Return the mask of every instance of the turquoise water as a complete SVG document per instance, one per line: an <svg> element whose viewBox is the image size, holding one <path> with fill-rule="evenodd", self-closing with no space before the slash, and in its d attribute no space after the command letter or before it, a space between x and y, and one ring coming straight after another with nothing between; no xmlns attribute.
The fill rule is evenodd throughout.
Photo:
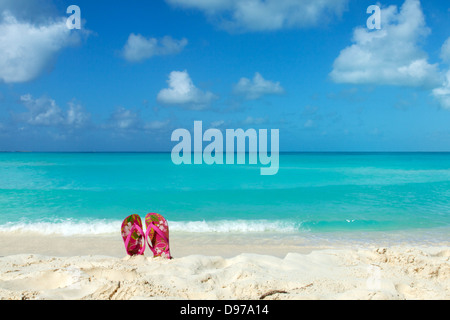
<svg viewBox="0 0 450 320"><path fill-rule="evenodd" d="M318 153L280 154L280 170L275 176L261 176L259 165L173 165L169 153L0 153L0 231L35 231L43 233L82 234L118 233L121 221L129 214L137 213L143 216L149 212L159 212L167 218L172 230L192 232L217 232L260 233L271 232L310 235L338 232L343 233L380 231L393 233L406 231L425 230L432 234L436 231L448 239L450 227L450 153Z"/></svg>

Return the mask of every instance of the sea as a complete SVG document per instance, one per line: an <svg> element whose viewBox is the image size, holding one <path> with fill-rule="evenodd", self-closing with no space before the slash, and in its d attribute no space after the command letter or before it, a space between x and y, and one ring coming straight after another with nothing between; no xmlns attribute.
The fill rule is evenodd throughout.
<svg viewBox="0 0 450 320"><path fill-rule="evenodd" d="M120 234L121 223L129 214L140 214L143 220L147 213L154 212L162 214L169 222L170 232L197 234L237 234L241 237L269 235L295 239L333 239L337 241L376 241L389 239L395 242L415 241L419 243L450 243L450 153L280 153L278 174L265 176L260 174L260 166L249 164L235 165L223 164L175 165L169 153L0 153L0 233L15 232L71 236Z"/></svg>

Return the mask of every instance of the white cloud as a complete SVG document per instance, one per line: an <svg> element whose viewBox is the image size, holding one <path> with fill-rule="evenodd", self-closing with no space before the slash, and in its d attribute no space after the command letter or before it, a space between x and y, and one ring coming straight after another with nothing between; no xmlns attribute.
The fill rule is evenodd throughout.
<svg viewBox="0 0 450 320"><path fill-rule="evenodd" d="M435 88L432 92L433 95L437 100L440 104L442 108L450 110L450 70L446 73L446 78L444 82L441 87L437 88Z"/></svg>
<svg viewBox="0 0 450 320"><path fill-rule="evenodd" d="M223 120L214 120L216 121L212 121L210 125L210 127L215 128L222 127L225 123L225 121Z"/></svg>
<svg viewBox="0 0 450 320"><path fill-rule="evenodd" d="M244 77L240 79L238 83L234 85L234 93L240 95L244 96L247 100L254 100L259 98L264 95L273 94L280 94L284 93L284 89L281 86L279 82L274 82L266 80L262 77L260 73L256 72L252 80Z"/></svg>
<svg viewBox="0 0 450 320"><path fill-rule="evenodd" d="M213 93L206 91L206 92L199 89L194 85L187 71L174 71L170 73L168 82L169 88L162 89L158 94L157 99L160 103L168 105L178 105L185 106L191 109L200 110L206 108L211 102L217 98Z"/></svg>
<svg viewBox="0 0 450 320"><path fill-rule="evenodd" d="M441 86L436 88L432 92L432 94L439 103L442 108L445 109L450 110L450 70L448 70L444 78L444 80ZM446 63L450 64L450 37L444 43L441 50L441 59Z"/></svg>
<svg viewBox="0 0 450 320"><path fill-rule="evenodd" d="M78 128L84 126L90 120L90 115L84 112L83 108L79 105L75 105L74 103L69 103L69 109L65 112L56 104L55 100L45 97L35 99L29 94L20 96L20 101L28 110L28 112L20 114L18 119L31 125L44 126L66 126L74 128Z"/></svg>
<svg viewBox="0 0 450 320"><path fill-rule="evenodd" d="M144 124L143 128L146 130L158 130L166 128L169 125L170 121L171 120L160 121L156 120L154 121L148 122Z"/></svg>
<svg viewBox="0 0 450 320"><path fill-rule="evenodd" d="M419 46L419 42L431 32L426 24L419 0L406 0L399 11L396 6L390 6L381 10L381 30L372 31L365 27L359 27L354 30L353 40L354 44L342 50L339 56L335 61L330 76L336 82L340 83L418 86L432 88L440 83L440 75L437 64L429 64L427 55Z"/></svg>
<svg viewBox="0 0 450 320"><path fill-rule="evenodd" d="M448 38L443 45L441 51L441 59L445 62L450 64L450 38Z"/></svg>
<svg viewBox="0 0 450 320"><path fill-rule="evenodd" d="M304 127L307 128L311 128L315 126L315 122L313 120L309 119L304 123Z"/></svg>
<svg viewBox="0 0 450 320"><path fill-rule="evenodd" d="M165 128L170 124L170 120L161 121L157 120L147 122L142 119L138 111L134 111L123 107L117 107L111 114L107 122L101 125L100 128L107 129L120 130L121 133L127 132L144 131L149 131L160 130Z"/></svg>
<svg viewBox="0 0 450 320"><path fill-rule="evenodd" d="M71 33L66 26L66 21L62 18L45 24L37 25L27 22L17 20L9 11L3 11L0 26L0 79L7 83L27 82L36 78L45 70L50 67L58 52L65 47L78 43L79 38L75 33Z"/></svg>
<svg viewBox="0 0 450 320"><path fill-rule="evenodd" d="M30 94L21 96L20 102L30 111L21 118L32 125L55 126L63 125L77 128L82 127L87 124L90 119L90 114L86 113L83 107L72 102L68 103L69 107L65 112L56 104L55 100L45 97L34 99Z"/></svg>
<svg viewBox="0 0 450 320"><path fill-rule="evenodd" d="M259 125L263 124L267 122L267 119L265 118L260 118L262 117L257 118L251 117L253 116L248 116L243 122L243 124L248 125Z"/></svg>
<svg viewBox="0 0 450 320"><path fill-rule="evenodd" d="M42 0L38 1L22 0L0 0L0 13L8 11L15 17L19 20L22 20L30 22L37 23L48 21L49 17L54 17L58 15L58 10L52 1L53 0Z"/></svg>
<svg viewBox="0 0 450 320"><path fill-rule="evenodd" d="M232 31L236 30L241 31L266 31L283 29L288 28L301 28L321 25L325 23L333 17L341 17L343 12L347 9L348 0L248 0L244 1L240 0L165 0L170 4L176 7L192 9L197 9L204 12L208 18L222 28Z"/></svg>
<svg viewBox="0 0 450 320"><path fill-rule="evenodd" d="M107 120L95 126L91 121L91 114L86 112L82 106L73 102L68 102L68 106L65 110L58 106L54 99L46 97L34 98L29 94L20 96L20 102L29 111L13 115L18 123L25 123L32 126L38 126L58 128L65 130L69 132L76 129L85 128L90 128L111 129L122 133L127 132L133 132L141 130L148 131L160 130L165 128L169 125L170 120L161 121L157 120L151 121L144 121L140 116L139 111L135 111L121 107L116 108L110 115Z"/></svg>
<svg viewBox="0 0 450 320"><path fill-rule="evenodd" d="M74 103L70 102L69 105L69 109L67 110L66 121L67 125L78 128L83 126L89 122L90 118L90 114L89 114L85 112L83 107Z"/></svg>
<svg viewBox="0 0 450 320"><path fill-rule="evenodd" d="M29 112L27 114L23 114L24 118L23 119L30 124L35 125L51 126L56 125L61 125L64 121L64 117L63 113L61 109L54 100L44 97L34 99L31 95L27 94L20 97L21 103L27 108Z"/></svg>
<svg viewBox="0 0 450 320"><path fill-rule="evenodd" d="M134 62L140 62L142 61L158 55L163 55L176 54L182 51L185 46L187 45L188 41L184 38L180 40L176 40L169 36L164 37L159 40L155 38L146 38L139 34L131 33L128 38L127 42L124 47L123 52L123 56L127 61Z"/></svg>
<svg viewBox="0 0 450 320"><path fill-rule="evenodd" d="M108 125L106 127L123 130L133 129L137 129L141 127L141 121L137 113L122 107L119 107L111 114Z"/></svg>

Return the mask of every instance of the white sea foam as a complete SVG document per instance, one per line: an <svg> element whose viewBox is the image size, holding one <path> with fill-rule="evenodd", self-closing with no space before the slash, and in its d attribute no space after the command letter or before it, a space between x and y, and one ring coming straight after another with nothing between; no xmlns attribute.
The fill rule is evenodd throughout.
<svg viewBox="0 0 450 320"><path fill-rule="evenodd" d="M278 220L271 221L267 220L223 220L219 221L169 221L170 233L190 233L194 235L209 234L224 234L228 233L259 236L270 235L286 236L292 241L297 241L301 243L335 243L378 243L382 240L388 243L443 243L448 246L449 227L419 230L407 230L392 232L365 232L361 231L347 232L308 232L307 228L298 223ZM109 236L114 235L120 237L121 220L108 220L76 221L69 219L55 222L10 222L0 226L0 234L36 234L46 236L87 236L104 235Z"/></svg>
<svg viewBox="0 0 450 320"><path fill-rule="evenodd" d="M23 221L14 223L10 222L0 226L0 232L29 233L35 233L45 235L81 236L86 235L96 235L120 233L122 221L116 220L107 220L75 221L70 219L56 222L27 222ZM274 232L285 233L298 232L299 228L293 223L282 221L254 220L223 220L219 221L169 221L169 225L170 231L194 233L227 233L231 232L244 233L253 232L257 233L266 232Z"/></svg>
<svg viewBox="0 0 450 320"><path fill-rule="evenodd" d="M59 222L26 222L8 223L0 226L0 232L30 233L35 233L45 235L61 235L65 236L109 234L120 231L121 221L114 221L96 220L84 222L69 220Z"/></svg>
<svg viewBox="0 0 450 320"><path fill-rule="evenodd" d="M299 231L298 227L294 222L280 221L258 220L221 220L219 221L202 221L172 222L170 225L171 230L196 233L201 233L212 232L217 233L240 232L274 232L289 233Z"/></svg>

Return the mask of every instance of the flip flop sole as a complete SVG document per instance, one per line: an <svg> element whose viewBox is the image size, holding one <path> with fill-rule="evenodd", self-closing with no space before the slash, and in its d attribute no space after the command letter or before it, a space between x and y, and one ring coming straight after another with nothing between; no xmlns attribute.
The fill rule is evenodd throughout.
<svg viewBox="0 0 450 320"><path fill-rule="evenodd" d="M149 243L150 248L153 252L155 257L161 256L166 258L171 259L169 241L169 228L167 220L161 215L156 213L150 213L146 215L145 222L147 229L151 228L152 229L149 233L147 240Z"/></svg>

